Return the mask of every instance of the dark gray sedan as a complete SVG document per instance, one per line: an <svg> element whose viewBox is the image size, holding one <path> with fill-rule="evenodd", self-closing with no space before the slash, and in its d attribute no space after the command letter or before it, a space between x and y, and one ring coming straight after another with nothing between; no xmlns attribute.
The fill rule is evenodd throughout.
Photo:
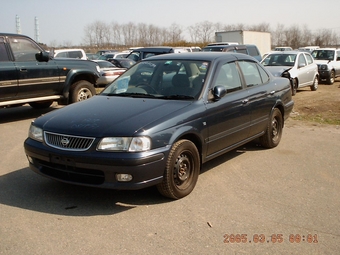
<svg viewBox="0 0 340 255"><path fill-rule="evenodd" d="M103 90L101 94L85 101L56 110L33 121L29 129L29 135L24 144L25 150L31 169L43 176L68 183L97 187L120 189L138 189L156 185L161 194L177 200L187 195L194 189L203 163L238 147L258 137L263 147L268 148L276 147L280 141L284 124L293 107L292 95L289 80L285 78L275 78L260 64L253 58L239 53L199 53L166 54L148 58L133 66Z"/></svg>

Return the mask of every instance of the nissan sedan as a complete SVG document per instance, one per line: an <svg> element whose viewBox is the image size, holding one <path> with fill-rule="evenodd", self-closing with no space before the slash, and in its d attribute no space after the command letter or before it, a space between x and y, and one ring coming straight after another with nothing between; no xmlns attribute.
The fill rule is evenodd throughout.
<svg viewBox="0 0 340 255"><path fill-rule="evenodd" d="M276 147L281 140L284 123L292 110L293 104L289 80L285 78L276 78L252 57L237 53L198 53L165 54L145 59L130 68L104 89L102 93L87 100L56 110L38 118L31 123L28 137L24 143L25 152L32 170L43 176L67 183L97 187L117 189L139 189L155 185L161 194L172 199L179 199L191 193L195 186L199 176L202 164L258 137L263 147L268 148Z"/></svg>

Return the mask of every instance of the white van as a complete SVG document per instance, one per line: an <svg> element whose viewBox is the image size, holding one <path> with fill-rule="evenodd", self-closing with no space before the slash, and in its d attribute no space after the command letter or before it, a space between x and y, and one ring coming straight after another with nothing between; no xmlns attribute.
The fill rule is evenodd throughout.
<svg viewBox="0 0 340 255"><path fill-rule="evenodd" d="M87 57L85 51L82 49L58 49L53 51L53 56L56 58L75 58L87 60Z"/></svg>

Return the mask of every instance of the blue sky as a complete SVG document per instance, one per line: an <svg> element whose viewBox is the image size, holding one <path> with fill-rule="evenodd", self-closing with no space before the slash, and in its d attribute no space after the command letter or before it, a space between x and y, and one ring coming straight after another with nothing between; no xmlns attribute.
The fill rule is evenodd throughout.
<svg viewBox="0 0 340 255"><path fill-rule="evenodd" d="M85 35L84 30L86 26L98 21L108 24L115 22L122 24L131 22L136 24L141 23L152 24L158 27L169 28L174 22L184 29L190 26L207 20L213 23L255 25L265 22L271 24L271 28L275 29L278 24L283 24L287 27L298 24L302 29L305 24L310 30L330 29L334 32L340 34L340 0L313 1L291 0L249 0L235 1L209 0L204 2L196 0L173 0L169 1L159 0L126 0L122 1L112 0L39 0L5 0L1 2L0 17L0 32L16 33L16 14L19 18L21 25L21 33L34 38L35 16L39 24L39 36L40 42L48 44L52 42L60 43L65 42L72 42L72 44L81 44Z"/></svg>

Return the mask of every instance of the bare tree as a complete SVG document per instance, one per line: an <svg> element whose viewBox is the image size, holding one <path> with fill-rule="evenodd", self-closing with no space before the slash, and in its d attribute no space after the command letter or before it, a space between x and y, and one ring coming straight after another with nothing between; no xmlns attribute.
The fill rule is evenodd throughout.
<svg viewBox="0 0 340 255"><path fill-rule="evenodd" d="M175 23L172 23L169 29L168 28L169 37L170 41L169 41L170 43L175 44L177 42L182 40L182 35L181 37L182 31L181 26Z"/></svg>
<svg viewBox="0 0 340 255"><path fill-rule="evenodd" d="M189 34L192 42L195 43L199 43L200 41L200 25L199 23L195 23L197 24L188 27Z"/></svg>
<svg viewBox="0 0 340 255"><path fill-rule="evenodd" d="M202 21L204 22L200 23L200 28L199 34L200 42L205 44L210 42L213 41L214 41L215 35L215 31L213 23L208 21Z"/></svg>

